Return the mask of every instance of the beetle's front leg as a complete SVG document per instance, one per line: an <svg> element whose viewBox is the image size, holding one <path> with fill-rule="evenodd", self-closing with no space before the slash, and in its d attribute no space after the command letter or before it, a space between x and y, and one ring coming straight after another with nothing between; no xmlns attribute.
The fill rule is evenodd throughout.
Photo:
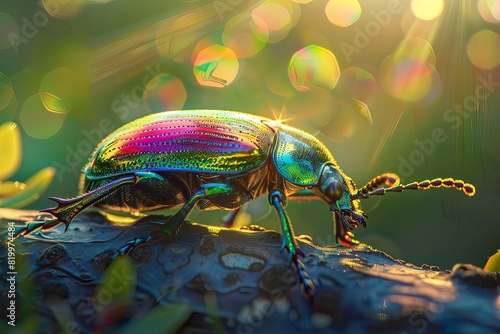
<svg viewBox="0 0 500 334"><path fill-rule="evenodd" d="M289 261L297 272L299 276L300 285L303 292L306 297L312 297L314 293L314 285L310 279L303 263L298 259L298 255L304 256L303 252L300 249L295 237L292 224L284 208L286 205L286 197L282 191L275 189L269 193L269 203L274 206L278 215L282 229L283 239L280 251L282 251L286 248L289 253Z"/></svg>

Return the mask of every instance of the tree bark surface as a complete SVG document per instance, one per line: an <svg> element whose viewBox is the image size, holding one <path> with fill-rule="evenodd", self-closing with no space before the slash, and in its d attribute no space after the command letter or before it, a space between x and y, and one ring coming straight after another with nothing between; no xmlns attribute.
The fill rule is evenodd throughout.
<svg viewBox="0 0 500 334"><path fill-rule="evenodd" d="M130 332L131 328L147 330L147 334L175 332L188 333L385 333L500 333L500 275L466 264L456 264L452 271L443 271L431 266L416 267L363 244L357 247L321 246L304 239L298 242L305 255L302 259L315 286L314 299L305 299L286 253L280 254L281 237L279 233L252 226L244 229L228 229L187 222L173 239L140 245L128 254L136 274L131 274L122 267L117 267L110 273L108 259L130 239L147 237L157 227L168 223L168 216L151 216L138 220L134 225L126 226L97 212L84 212L73 221L65 233L63 225L44 232L21 236L15 240L15 282L16 328L7 324L9 311L2 317L0 331L19 329L41 333ZM8 295L11 285L6 247L0 253L2 309L5 314L11 299ZM3 230L12 220L18 224L34 220L38 212L0 209L0 223ZM134 286L129 295L121 294L131 280Z"/></svg>

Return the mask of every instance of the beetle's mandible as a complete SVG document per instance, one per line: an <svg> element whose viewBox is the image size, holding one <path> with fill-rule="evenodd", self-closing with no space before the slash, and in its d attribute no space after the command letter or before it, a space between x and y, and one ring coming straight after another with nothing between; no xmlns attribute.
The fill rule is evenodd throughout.
<svg viewBox="0 0 500 334"><path fill-rule="evenodd" d="M93 206L122 211L149 211L157 209L181 207L161 232L172 237L180 228L195 204L202 210L214 209L237 210L247 202L260 196L267 195L270 203L275 209L280 220L283 236L281 250L288 249L290 263L297 272L302 290L307 297L314 295L314 286L298 256L303 256L295 237L291 222L285 210L287 200L312 198L324 201L334 215L336 239L345 245L358 244L350 231L359 226L366 226L365 220L366 216L360 208L360 200L375 195L382 195L388 192L400 192L407 189L427 189L433 187L453 187L472 197L475 191L473 185L449 178L429 180L400 185L398 176L392 173L381 174L357 190L354 182L341 169L328 149L312 135L274 120L239 112L212 110L193 110L189 111L171 111L148 115L123 126L111 134L98 145L81 176L80 195L71 199L51 198L57 202L57 208L43 209L57 218L40 222L31 222L18 230L16 234L26 234L38 229L50 229L61 223L67 226L85 208ZM116 253L123 254L150 238L138 238L129 242Z"/></svg>

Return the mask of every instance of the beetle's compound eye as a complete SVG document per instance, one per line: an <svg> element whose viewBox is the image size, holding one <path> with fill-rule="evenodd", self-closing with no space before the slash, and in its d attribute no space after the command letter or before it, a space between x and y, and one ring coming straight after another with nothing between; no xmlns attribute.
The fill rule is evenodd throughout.
<svg viewBox="0 0 500 334"><path fill-rule="evenodd" d="M333 180L326 188L324 192L325 196L330 202L334 202L338 200L342 197L343 193L343 189L342 185L339 181Z"/></svg>

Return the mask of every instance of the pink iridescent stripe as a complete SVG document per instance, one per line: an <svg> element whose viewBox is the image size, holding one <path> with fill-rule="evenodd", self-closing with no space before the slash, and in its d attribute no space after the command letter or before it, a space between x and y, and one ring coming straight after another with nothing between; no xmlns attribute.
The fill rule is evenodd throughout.
<svg viewBox="0 0 500 334"><path fill-rule="evenodd" d="M154 153L159 154L163 153L176 152L180 150L197 151L215 151L223 153L237 151L242 152L246 152L258 149L257 144L249 138L251 136L236 133L234 128L228 131L220 126L212 126L205 124L199 126L192 122L175 122L163 127L159 124L150 124L139 128L133 133L123 135L110 147L115 147L113 155L120 156L124 156L134 153Z"/></svg>

